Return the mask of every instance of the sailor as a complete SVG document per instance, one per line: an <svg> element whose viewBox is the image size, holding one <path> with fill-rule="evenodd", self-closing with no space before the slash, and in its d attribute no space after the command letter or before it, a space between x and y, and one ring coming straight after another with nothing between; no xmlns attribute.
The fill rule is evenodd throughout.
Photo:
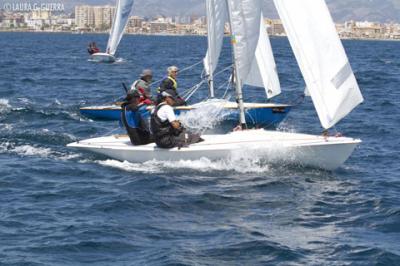
<svg viewBox="0 0 400 266"><path fill-rule="evenodd" d="M151 130L153 133L154 140L158 147L162 148L185 147L191 144L203 141L198 134L194 134L187 131L176 117L174 111L172 107L176 105L176 101L178 100L175 95L174 90L169 89L161 92L162 101L156 107L153 111L151 118Z"/></svg>
<svg viewBox="0 0 400 266"><path fill-rule="evenodd" d="M121 115L121 121L126 129L131 142L134 145L144 145L153 142L152 136L150 130L149 121L150 115L148 110L146 109L147 105L143 104L140 104L140 95L136 90L134 92L127 94L125 101L121 106L122 110Z"/></svg>
<svg viewBox="0 0 400 266"><path fill-rule="evenodd" d="M184 99L179 96L177 89L178 85L176 80L177 80L178 71L179 71L178 67L174 66L171 66L167 68L167 77L162 80L160 84L160 86L157 91L158 92L157 99L159 104L162 100L162 95L161 95L163 91L170 90L173 94L176 100L174 106L177 106L186 105L186 103Z"/></svg>
<svg viewBox="0 0 400 266"><path fill-rule="evenodd" d="M95 42L91 42L90 44L89 42L88 51L90 55L100 52L98 51L100 51Z"/></svg>
<svg viewBox="0 0 400 266"><path fill-rule="evenodd" d="M141 74L139 79L133 82L133 83L128 93L132 93L136 91L140 96L139 102L144 104L149 105L153 104L153 100L152 100L150 84L151 84L153 75L151 70L149 69L144 69Z"/></svg>

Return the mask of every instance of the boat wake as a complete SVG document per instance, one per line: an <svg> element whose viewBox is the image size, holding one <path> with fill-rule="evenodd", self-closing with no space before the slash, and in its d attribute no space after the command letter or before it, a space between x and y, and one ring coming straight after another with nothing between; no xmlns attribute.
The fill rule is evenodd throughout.
<svg viewBox="0 0 400 266"><path fill-rule="evenodd" d="M115 62L113 63L118 64L128 62L123 58L116 58Z"/></svg>
<svg viewBox="0 0 400 266"><path fill-rule="evenodd" d="M242 173L264 173L270 171L270 165L255 157L250 158L237 157L233 156L229 158L216 161L212 161L204 157L197 160L164 161L153 160L142 163L132 163L125 161L123 162L111 159L105 160L98 160L94 162L104 166L116 168L124 171L131 172L151 173L154 174L175 171L182 171L186 172L189 170L203 173L224 171Z"/></svg>

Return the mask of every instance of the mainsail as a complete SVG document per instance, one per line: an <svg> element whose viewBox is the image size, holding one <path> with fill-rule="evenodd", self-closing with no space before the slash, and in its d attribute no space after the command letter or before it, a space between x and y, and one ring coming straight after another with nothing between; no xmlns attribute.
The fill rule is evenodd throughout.
<svg viewBox="0 0 400 266"><path fill-rule="evenodd" d="M329 11L327 6L324 0L304 0L300 1L288 0L274 0L277 10L282 21L301 71L306 83L307 89L311 96L322 126L327 129L333 126L350 112L359 104L364 101L342 44L339 38Z"/></svg>
<svg viewBox="0 0 400 266"><path fill-rule="evenodd" d="M227 9L225 1L211 0L206 0L207 21L208 35L208 49L206 55L204 59L204 66L205 72L209 77L210 98L214 98L214 87L213 74L218 64L219 58L221 51L223 42L225 23L227 19Z"/></svg>
<svg viewBox="0 0 400 266"><path fill-rule="evenodd" d="M252 66L253 59L255 58L255 53L259 39L261 14L261 2L258 0L227 0L230 20L232 46L234 51L234 58L236 67L235 71L238 72L239 83L242 84L246 81Z"/></svg>
<svg viewBox="0 0 400 266"><path fill-rule="evenodd" d="M219 58L221 51L223 42L224 34L225 23L227 19L227 9L225 1L217 0L206 0L206 5L208 29L208 49L206 55L204 59L204 68L207 75L211 75L215 70L218 64Z"/></svg>
<svg viewBox="0 0 400 266"><path fill-rule="evenodd" d="M255 57L254 51L256 50L259 37L259 30L261 15L261 0L227 0L229 23L230 21L231 38L233 54L235 80L236 94L236 98L240 111L240 123L242 127L246 127L245 113L244 106L242 89L242 85L246 81L252 66L252 62Z"/></svg>
<svg viewBox="0 0 400 266"><path fill-rule="evenodd" d="M117 5L116 12L114 17L113 24L111 29L106 51L108 54L115 55L118 46L120 42L122 37L129 18L130 13L131 13L134 2L134 0L117 0Z"/></svg>
<svg viewBox="0 0 400 266"><path fill-rule="evenodd" d="M268 34L267 33L264 18L261 14L260 27L260 33L258 42L257 47L255 53L255 57L253 60L251 69L246 79L245 84L258 87L264 87L266 91L267 98L271 98L280 94L281 93L281 89L276 66L272 49Z"/></svg>

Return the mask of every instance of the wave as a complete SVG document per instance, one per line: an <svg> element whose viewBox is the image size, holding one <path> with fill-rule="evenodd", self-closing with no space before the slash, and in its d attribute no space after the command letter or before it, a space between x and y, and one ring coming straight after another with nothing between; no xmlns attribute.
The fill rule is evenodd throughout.
<svg viewBox="0 0 400 266"><path fill-rule="evenodd" d="M4 123L0 123L0 129L1 131L5 131L9 132L13 129L13 125L11 124Z"/></svg>
<svg viewBox="0 0 400 266"><path fill-rule="evenodd" d="M20 155L27 156L31 156L38 155L41 157L48 157L52 152L52 150L50 148L46 148L36 147L29 145L23 145L21 146L17 146L9 150L9 151L14 152Z"/></svg>
<svg viewBox="0 0 400 266"><path fill-rule="evenodd" d="M41 157L48 157L52 152L50 148L34 147L36 146L26 145L22 145L18 146L13 143L9 142L2 142L4 143L0 143L0 152L4 152L15 153L19 155L26 156L30 156L37 155Z"/></svg>
<svg viewBox="0 0 400 266"><path fill-rule="evenodd" d="M33 156L43 158L47 158L61 160L65 161L78 158L82 155L73 153L66 153L55 151L50 148L46 147L42 147L35 145L25 144L21 145L17 145L11 142L2 142L0 145L0 153L10 153L25 157L28 156Z"/></svg>
<svg viewBox="0 0 400 266"><path fill-rule="evenodd" d="M11 108L7 110L9 111L18 112L32 114L36 114L48 117L66 118L77 121L85 120L86 122L86 119L81 117L79 113L77 111L73 111L60 109L49 108L45 109L37 109L29 107L20 107L16 108ZM0 114L1 112L1 106L0 108ZM58 105L60 104L55 103Z"/></svg>
<svg viewBox="0 0 400 266"><path fill-rule="evenodd" d="M10 111L12 107L9 103L9 100L7 99L2 98L1 100L0 98L0 114L6 113Z"/></svg>
<svg viewBox="0 0 400 266"><path fill-rule="evenodd" d="M32 114L37 114L42 115L48 117L53 117L64 118L68 118L72 120L79 121L88 121L88 119L83 117L79 114L77 106L64 106L58 99L54 99L54 103L50 106L44 106L39 104L40 108L34 107L36 103L27 98L17 98L18 102L23 105L16 107L11 105L9 99L0 98L0 114L19 113L23 113L24 116ZM54 105L60 107L55 109Z"/></svg>
<svg viewBox="0 0 400 266"><path fill-rule="evenodd" d="M38 129L26 129L22 126L23 130L20 129L22 128L16 127L15 130L13 125L5 124L7 128L6 129L2 128L0 137L3 141L7 140L8 141L23 140L21 141L32 143L37 143L43 145L64 145L71 142L77 141L77 138L72 134L67 132L59 131L53 131L46 128Z"/></svg>

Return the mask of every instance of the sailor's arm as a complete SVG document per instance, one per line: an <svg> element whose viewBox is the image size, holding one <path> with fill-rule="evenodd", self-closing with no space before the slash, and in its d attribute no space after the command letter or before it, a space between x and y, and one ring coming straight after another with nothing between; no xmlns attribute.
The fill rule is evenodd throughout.
<svg viewBox="0 0 400 266"><path fill-rule="evenodd" d="M168 106L166 108L165 106L167 113L167 118L171 125L175 131L175 133L179 133L178 134L183 130L183 128L180 122L176 117L172 107Z"/></svg>

